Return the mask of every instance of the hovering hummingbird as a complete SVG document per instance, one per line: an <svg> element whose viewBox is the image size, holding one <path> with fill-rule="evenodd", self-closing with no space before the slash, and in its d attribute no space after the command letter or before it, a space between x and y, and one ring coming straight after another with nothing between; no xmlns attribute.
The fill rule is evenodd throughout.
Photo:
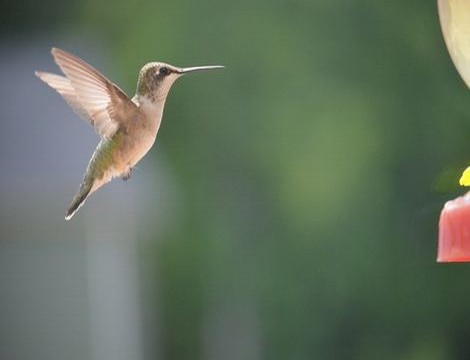
<svg viewBox="0 0 470 360"><path fill-rule="evenodd" d="M166 98L174 82L181 76L190 72L223 68L223 66L205 66L182 68L159 62L152 62L145 65L140 71L138 79L136 93L131 100L120 88L109 80L93 67L81 59L61 49L52 48L51 52L55 61L65 76L42 72L34 72L38 77L61 95L77 114L93 126L101 139L90 160L80 187L66 213L65 219L69 220L92 193L116 177L128 180L134 167L153 146L161 121Z"/></svg>

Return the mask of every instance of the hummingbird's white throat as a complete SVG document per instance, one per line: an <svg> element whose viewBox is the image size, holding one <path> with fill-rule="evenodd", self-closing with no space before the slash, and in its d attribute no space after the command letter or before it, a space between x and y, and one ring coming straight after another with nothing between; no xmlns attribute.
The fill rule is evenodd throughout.
<svg viewBox="0 0 470 360"><path fill-rule="evenodd" d="M137 95L132 99L140 108L144 113L146 117L151 123L155 125L157 130L159 128L163 114L164 107L166 99L166 93L164 96L156 97L151 97L144 95Z"/></svg>

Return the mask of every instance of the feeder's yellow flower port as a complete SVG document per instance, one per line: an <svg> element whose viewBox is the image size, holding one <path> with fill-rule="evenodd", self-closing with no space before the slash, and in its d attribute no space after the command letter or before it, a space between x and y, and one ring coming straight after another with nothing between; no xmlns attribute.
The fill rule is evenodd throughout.
<svg viewBox="0 0 470 360"><path fill-rule="evenodd" d="M468 167L463 173L459 181L459 184L462 186L470 186L470 167Z"/></svg>

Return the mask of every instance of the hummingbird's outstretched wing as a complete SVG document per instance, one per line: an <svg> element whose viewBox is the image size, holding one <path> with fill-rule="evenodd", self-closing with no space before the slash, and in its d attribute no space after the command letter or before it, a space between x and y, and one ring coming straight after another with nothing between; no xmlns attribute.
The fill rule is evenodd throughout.
<svg viewBox="0 0 470 360"><path fill-rule="evenodd" d="M64 76L54 74L45 72L36 71L35 73L39 78L57 91L65 99L68 104L80 117L88 122L92 122L92 120L86 109L83 107L69 79Z"/></svg>
<svg viewBox="0 0 470 360"><path fill-rule="evenodd" d="M61 94L70 106L83 118L89 121L103 138L109 138L120 128L126 128L130 119L135 119L139 116L139 112L138 108L121 89L110 81L94 68L81 59L63 50L53 48L51 52L55 61L64 73L66 77L47 73L37 72L37 76Z"/></svg>

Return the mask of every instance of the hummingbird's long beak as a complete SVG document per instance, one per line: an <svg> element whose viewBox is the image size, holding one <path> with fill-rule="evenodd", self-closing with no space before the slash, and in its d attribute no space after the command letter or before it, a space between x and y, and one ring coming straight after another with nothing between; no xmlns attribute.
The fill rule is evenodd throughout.
<svg viewBox="0 0 470 360"><path fill-rule="evenodd" d="M192 72L198 71L202 71L211 70L220 69L224 68L224 66L216 65L212 66L201 66L195 67L181 68L179 72L181 73L179 74L186 74Z"/></svg>

